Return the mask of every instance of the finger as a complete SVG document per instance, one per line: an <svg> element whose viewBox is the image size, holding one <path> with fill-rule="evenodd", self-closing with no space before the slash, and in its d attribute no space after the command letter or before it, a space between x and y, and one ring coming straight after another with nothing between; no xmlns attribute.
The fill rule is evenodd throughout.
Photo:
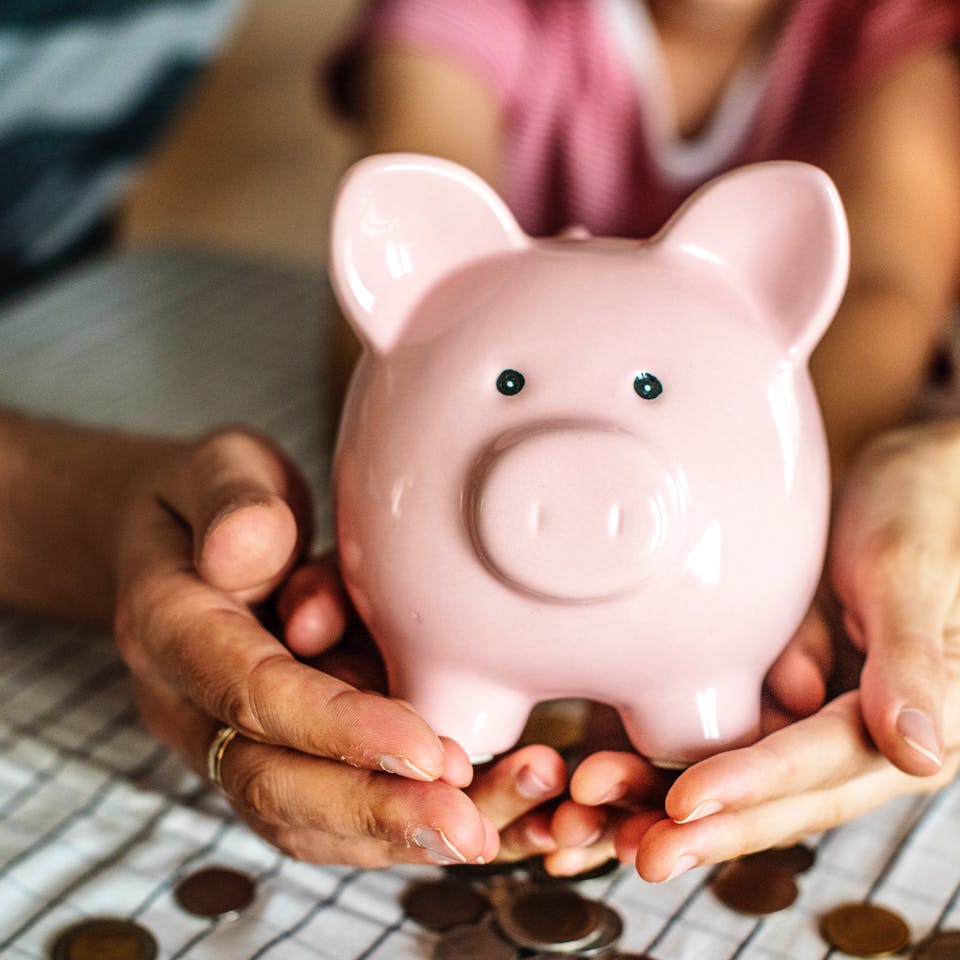
<svg viewBox="0 0 960 960"><path fill-rule="evenodd" d="M310 500L304 484L290 461L267 439L248 431L227 430L214 433L198 445L188 460L178 466L161 485L158 496L193 530L193 553L196 569L210 585L231 592L258 590L265 595L279 581L310 536Z"/></svg>
<svg viewBox="0 0 960 960"><path fill-rule="evenodd" d="M610 808L599 806L586 806L569 800L560 804L554 813L551 823L551 828L559 846L563 848L584 848L592 846L602 839L612 823Z"/></svg>
<svg viewBox="0 0 960 960"><path fill-rule="evenodd" d="M332 555L314 560L295 571L281 592L278 602L278 611L285 628L284 634L287 644L298 656L307 657L317 656L337 643L345 631L348 604Z"/></svg>
<svg viewBox="0 0 960 960"><path fill-rule="evenodd" d="M499 831L548 800L558 796L566 786L566 770L563 760L555 750L542 745L530 745L509 754L478 775L468 793L477 807L487 815Z"/></svg>
<svg viewBox="0 0 960 960"><path fill-rule="evenodd" d="M906 774L885 762L881 767L830 788L787 796L746 809L726 811L686 824L665 820L652 826L643 835L638 844L636 862L639 873L646 880L653 882L668 880L695 866L722 862L775 846L790 844L858 817L900 795L935 789L949 781L943 772L935 777L920 779Z"/></svg>
<svg viewBox="0 0 960 960"><path fill-rule="evenodd" d="M433 780L445 774L445 749L435 734L415 712L393 701L358 691L344 683L302 664L256 621L249 610L199 581L184 558L186 533L158 512L144 517L143 536L128 544L122 563L115 635L119 649L135 675L157 677L209 715L236 728L250 739L289 746L306 753L341 759L358 766L380 769L414 779Z"/></svg>
<svg viewBox="0 0 960 960"><path fill-rule="evenodd" d="M779 705L794 716L807 716L815 712L823 704L826 694L826 682L831 673L833 660L833 644L829 627L819 607L815 605L810 608L788 645L768 672L766 679L767 689Z"/></svg>
<svg viewBox="0 0 960 960"><path fill-rule="evenodd" d="M394 845L418 848L430 862L443 864L477 862L483 858L489 842L486 821L463 792L443 782L427 783L349 767L339 762L307 756L292 750L256 743L237 736L223 754L220 782L233 804L267 822L291 828L305 828L348 840L377 839Z"/></svg>
<svg viewBox="0 0 960 960"><path fill-rule="evenodd" d="M921 776L936 773L943 764L942 714L946 671L943 658L943 628L950 599L942 574L926 574L922 567L913 567L912 575L888 566L879 576L880 582L864 585L866 592L847 598L848 604L857 604L864 635L866 657L861 677L861 696L866 724L878 747L892 762L908 773Z"/></svg>
<svg viewBox="0 0 960 960"><path fill-rule="evenodd" d="M550 825L551 816L548 810L538 809L519 818L499 831L500 839L500 851L497 859L506 862L514 862L534 856L552 852L558 847Z"/></svg>
<svg viewBox="0 0 960 960"><path fill-rule="evenodd" d="M610 808L580 806L572 801L565 801L556 809L551 822L551 830L557 841L558 849L544 858L544 867L550 873L557 876L573 876L598 866L615 856L614 838L617 826L622 814Z"/></svg>
<svg viewBox="0 0 960 960"><path fill-rule="evenodd" d="M327 864L344 864L367 869L378 869L397 864L430 864L435 862L428 853L415 845L395 844L379 840L342 838L307 828L291 828L268 823L251 814L239 811L241 818L260 836L293 858L307 862ZM488 826L484 854L476 863L489 863L498 857L498 840L496 831Z"/></svg>
<svg viewBox="0 0 960 960"><path fill-rule="evenodd" d="M586 758L578 767L571 779L570 788L571 798L578 803L590 806L613 804L624 807L642 806L659 803L666 794L666 782L662 774L644 759L633 753L610 751L601 751Z"/></svg>
<svg viewBox="0 0 960 960"><path fill-rule="evenodd" d="M830 560L831 579L844 611L844 620L866 655L861 681L866 724L881 751L904 771L927 776L939 770L943 759L942 709L944 692L942 654L944 626L960 585L960 574L955 557L958 538L956 493L953 482L952 446L944 444L938 434L933 434L933 445L911 444L911 433L900 433L872 446L862 458L861 466L852 476L838 508Z"/></svg>
<svg viewBox="0 0 960 960"><path fill-rule="evenodd" d="M797 722L769 735L754 745L718 754L691 766L676 780L666 797L666 812L677 823L688 823L715 815L723 810L748 808L783 797L828 788L884 767L887 763L872 744L863 725L858 695L851 693L832 701L814 716Z"/></svg>
<svg viewBox="0 0 960 960"><path fill-rule="evenodd" d="M466 752L458 743L447 737L439 737L444 751L444 768L440 779L458 788L466 788L472 783L474 776L474 768ZM403 705L412 712L415 716L419 716L406 701L394 701Z"/></svg>
<svg viewBox="0 0 960 960"><path fill-rule="evenodd" d="M339 680L299 663L243 609L222 609L222 602L183 573L184 586L171 588L168 577L164 582L169 592L153 598L144 622L135 617L119 625L116 640L135 673L160 677L209 715L236 728L249 739L289 746L302 752L422 780L434 780L445 773L446 752L438 737L413 710L385 697L362 693Z"/></svg>

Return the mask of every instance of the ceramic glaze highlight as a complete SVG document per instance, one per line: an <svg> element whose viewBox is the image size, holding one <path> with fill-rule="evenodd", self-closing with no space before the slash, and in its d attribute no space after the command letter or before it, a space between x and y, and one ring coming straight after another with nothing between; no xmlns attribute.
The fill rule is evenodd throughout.
<svg viewBox="0 0 960 960"><path fill-rule="evenodd" d="M524 235L497 194L469 171L446 161L415 155L387 155L365 159L345 177L334 211L331 275L341 305L365 347L346 401L335 461L336 526L345 585L386 659L392 694L409 700L438 733L458 740L472 757L500 753L514 744L534 703L562 696L588 697L617 707L636 749L661 764L683 764L757 737L761 679L804 615L819 579L827 533L829 478L824 431L806 364L842 298L849 259L846 226L836 191L822 171L786 161L743 168L706 185L650 242L591 238L578 232L562 239L534 240Z"/></svg>

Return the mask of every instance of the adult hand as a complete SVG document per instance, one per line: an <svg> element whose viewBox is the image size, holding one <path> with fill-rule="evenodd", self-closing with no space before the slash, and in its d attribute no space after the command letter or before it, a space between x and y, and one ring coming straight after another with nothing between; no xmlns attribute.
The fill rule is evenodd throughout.
<svg viewBox="0 0 960 960"><path fill-rule="evenodd" d="M254 604L268 596L296 562L309 535L308 498L303 483L289 461L262 435L227 429L191 445L173 443L144 463L129 487L116 534L116 637L122 654L132 672L141 713L148 728L199 773L206 774L207 751L216 730L226 723L240 732L223 754L222 787L232 804L257 833L299 858L376 867L395 862L468 862L492 859L497 849L497 832L460 789L470 781L473 771L462 749L440 739L404 704L367 692L304 664L257 620ZM331 577L314 605L313 633L329 645L339 636L343 606Z"/></svg>
<svg viewBox="0 0 960 960"><path fill-rule="evenodd" d="M611 832L619 856L633 860L646 880L665 880L697 864L713 863L795 840L841 823L902 794L936 790L951 780L960 765L960 598L960 426L952 423L914 427L882 437L861 455L838 505L828 568L847 630L865 657L860 688L837 697L813 715L774 732L752 746L711 757L683 772L666 796L665 812L650 808L617 821ZM587 760L572 780L571 794L579 804L593 807L612 784L627 784L627 798L641 796L636 757L609 753ZM565 844L563 821L554 829Z"/></svg>
<svg viewBox="0 0 960 960"><path fill-rule="evenodd" d="M296 570L284 588L278 604L288 646L315 667L363 690L386 691L386 676L382 659L368 632L352 617L341 641L331 647L331 639L339 637L348 618L344 616L343 594L332 555L315 559ZM545 806L565 789L567 780L565 763L556 750L541 744L528 744L476 769L476 775L465 792L486 822L496 830L498 846L495 850L497 860L513 861L554 851L557 845L550 828L551 811ZM336 596L341 602L330 602Z"/></svg>

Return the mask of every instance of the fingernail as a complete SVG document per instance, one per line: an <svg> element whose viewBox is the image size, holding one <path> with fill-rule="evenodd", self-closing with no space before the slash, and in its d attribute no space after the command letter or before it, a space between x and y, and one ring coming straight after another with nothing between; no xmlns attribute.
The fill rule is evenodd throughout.
<svg viewBox="0 0 960 960"><path fill-rule="evenodd" d="M596 802L596 806L615 802L623 798L627 792L627 785L621 781L612 787Z"/></svg>
<svg viewBox="0 0 960 960"><path fill-rule="evenodd" d="M450 841L442 831L434 828L420 828L412 835L412 840L415 845L427 851L440 862L447 863L466 863L467 859Z"/></svg>
<svg viewBox="0 0 960 960"><path fill-rule="evenodd" d="M435 781L437 777L420 768L405 757L392 755L383 755L378 758L378 764L383 771L411 779L430 782Z"/></svg>
<svg viewBox="0 0 960 960"><path fill-rule="evenodd" d="M603 827L599 825L592 833L576 844L577 848L584 848L592 846L600 840L603 835Z"/></svg>
<svg viewBox="0 0 960 960"><path fill-rule="evenodd" d="M920 709L912 708L903 708L898 715L896 726L897 731L908 745L923 756L940 767L943 762L942 751L934 723L928 714Z"/></svg>
<svg viewBox="0 0 960 960"><path fill-rule="evenodd" d="M524 832L527 840L533 847L543 850L552 850L557 848L556 840L547 828L540 824L532 823L527 825Z"/></svg>
<svg viewBox="0 0 960 960"><path fill-rule="evenodd" d="M686 854L679 857L675 863L673 868L666 881L669 881L674 879L697 865L697 859L692 855Z"/></svg>
<svg viewBox="0 0 960 960"><path fill-rule="evenodd" d="M540 777L528 764L521 768L516 777L516 790L523 798L534 800L543 799L552 793L554 788Z"/></svg>
<svg viewBox="0 0 960 960"><path fill-rule="evenodd" d="M673 821L678 824L687 824L714 814L722 810L723 806L718 800L710 799L702 802L685 818Z"/></svg>

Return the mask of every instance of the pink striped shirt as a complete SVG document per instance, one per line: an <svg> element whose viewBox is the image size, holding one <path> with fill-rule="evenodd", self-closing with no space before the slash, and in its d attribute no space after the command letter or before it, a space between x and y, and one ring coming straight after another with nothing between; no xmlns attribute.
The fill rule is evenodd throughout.
<svg viewBox="0 0 960 960"><path fill-rule="evenodd" d="M472 71L490 85L501 103L505 125L502 190L523 227L533 235L549 235L570 224L581 224L597 235L648 236L655 232L695 188L727 168L758 160L791 158L820 163L847 105L898 59L960 40L959 0L794 0L765 61L745 66L728 87L706 130L694 140L675 140L653 26L640 0L381 0L369 9L342 65L371 45L404 46L442 56Z"/></svg>

